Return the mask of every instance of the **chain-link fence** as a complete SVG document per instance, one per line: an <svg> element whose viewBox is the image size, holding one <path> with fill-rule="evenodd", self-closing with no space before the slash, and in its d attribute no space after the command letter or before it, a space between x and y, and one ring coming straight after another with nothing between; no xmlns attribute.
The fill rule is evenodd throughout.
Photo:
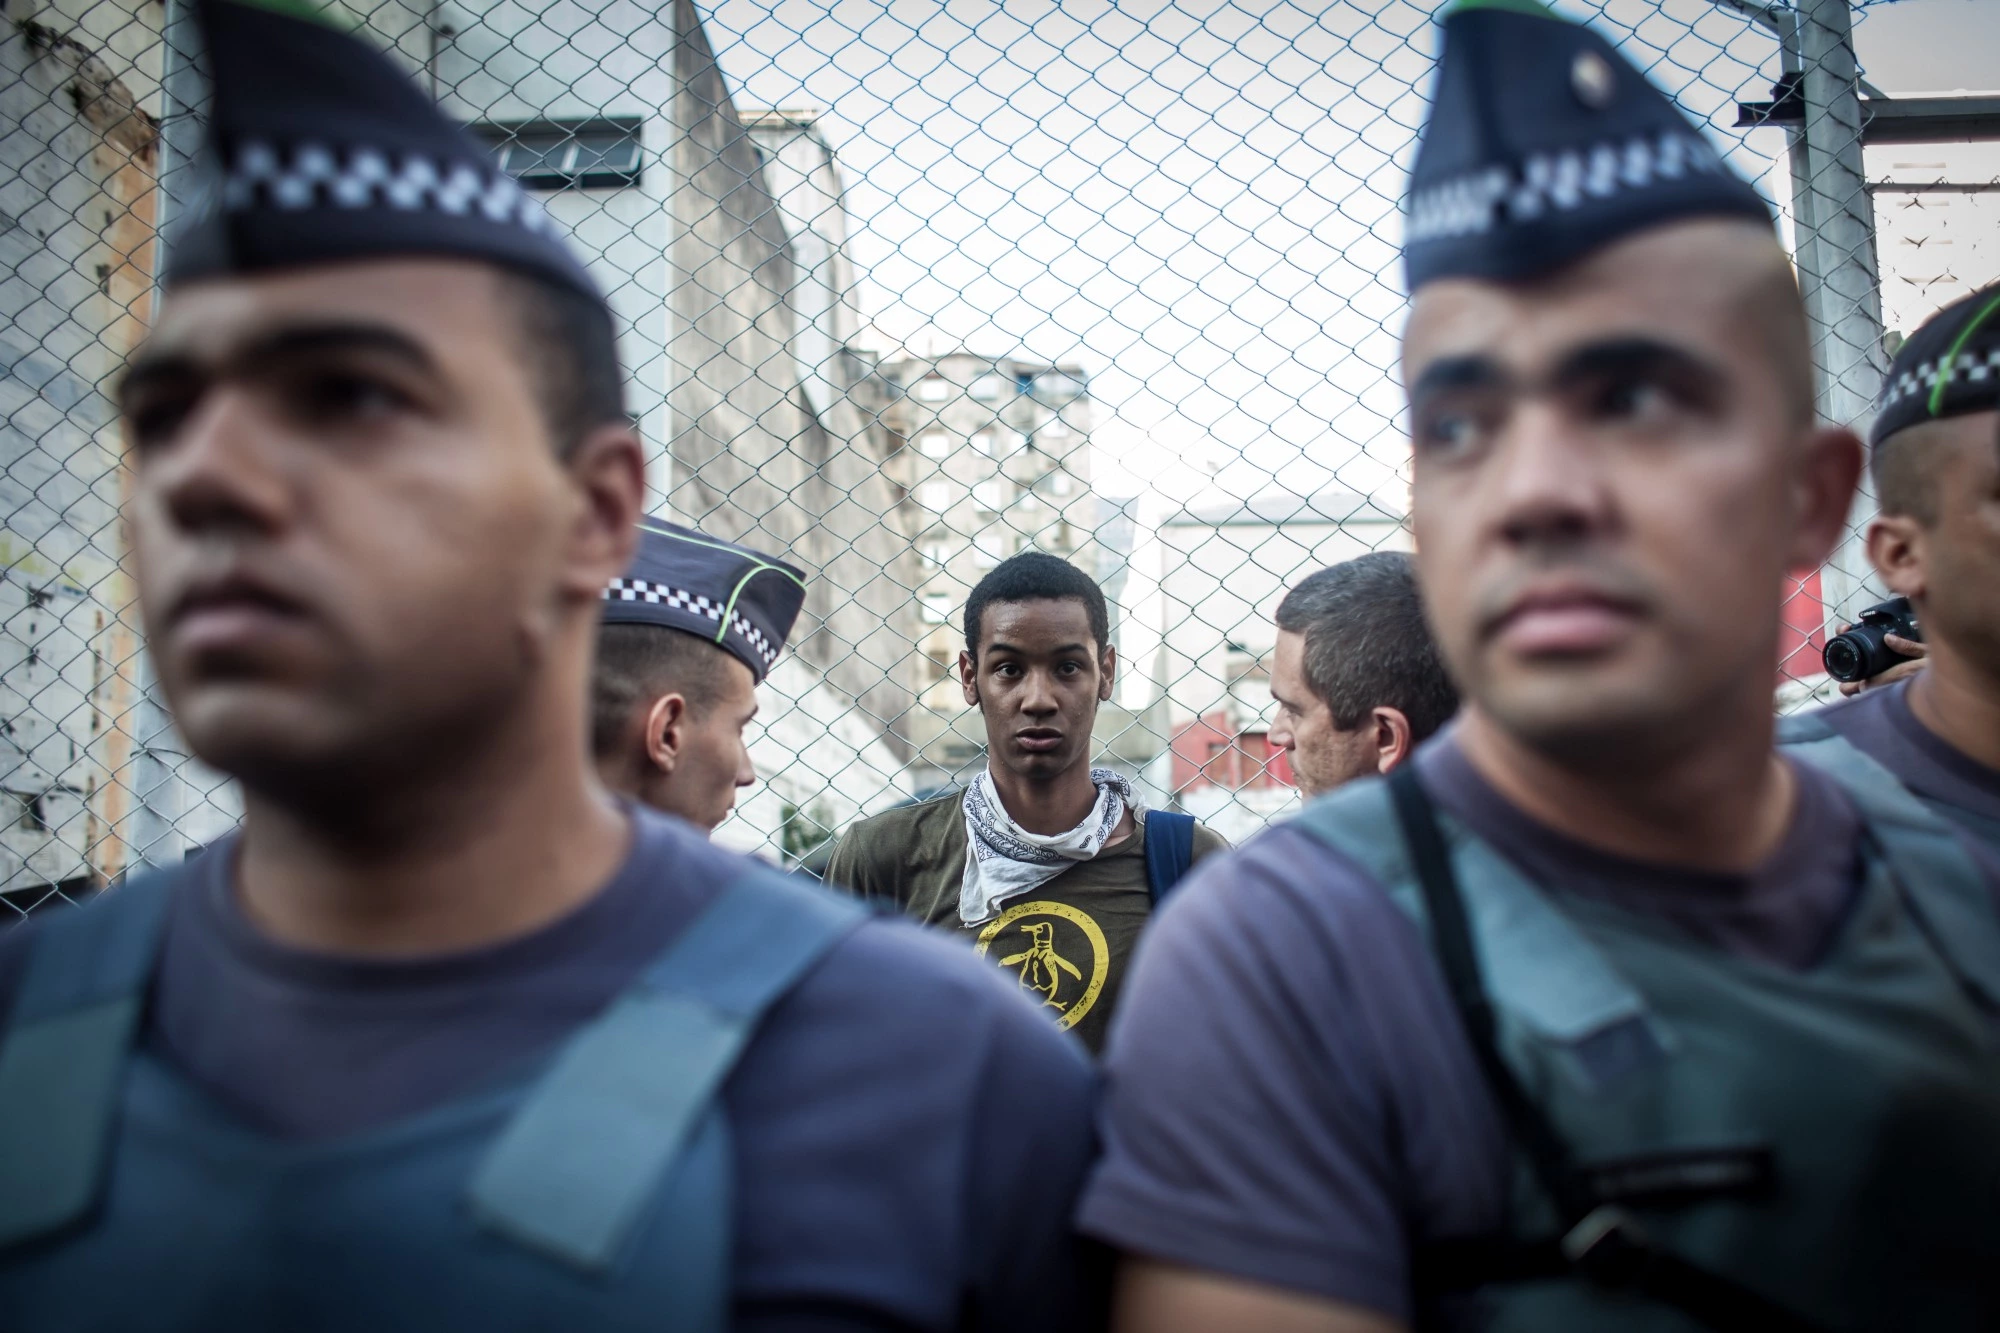
<svg viewBox="0 0 2000 1333"><path fill-rule="evenodd" d="M762 776L721 836L796 862L857 816L954 782L982 760L983 733L951 678L962 601L985 569L1022 548L1055 552L1093 572L1111 596L1124 670L1097 741L1151 805L1178 805L1238 839L1297 800L1282 760L1265 741L1273 605L1305 572L1367 550L1406 547L1407 457L1393 363L1406 297L1399 284L1400 203L1437 40L1429 6L1401 0L1037 0L745 0L520 4L512 0L355 0L334 12L387 46L547 204L612 296L660 514L783 553L813 576L801 629L768 686L753 752ZM0 878L15 909L87 890L141 861L168 861L234 823L234 791L183 755L147 677L117 518L125 477L108 390L151 315L161 227L179 201L202 104L190 23L180 0L10 0L0 53L5 575L0 607ZM1783 209L1816 327L1826 416L1861 419L1884 364L1884 337L2000 273L2000 148L1969 142L1991 129L1992 107L1974 98L1894 105L1858 75L1848 0L1571 0L1716 135ZM1792 597L1781 704L1812 694L1826 623L1869 599L1856 542Z"/></svg>

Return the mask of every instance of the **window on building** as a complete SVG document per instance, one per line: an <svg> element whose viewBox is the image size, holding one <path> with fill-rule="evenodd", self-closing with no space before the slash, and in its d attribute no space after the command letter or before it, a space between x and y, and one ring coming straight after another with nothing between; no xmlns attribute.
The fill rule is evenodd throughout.
<svg viewBox="0 0 2000 1333"><path fill-rule="evenodd" d="M1007 496L1005 484L995 479L977 483L972 490L976 503L989 512L997 512L1005 508L1007 503Z"/></svg>
<svg viewBox="0 0 2000 1333"><path fill-rule="evenodd" d="M922 618L925 623L938 625L949 624L951 619L952 599L948 593L927 593L922 595L920 603Z"/></svg>
<svg viewBox="0 0 2000 1333"><path fill-rule="evenodd" d="M983 402L995 402L1007 394L1009 386L1005 377L997 374L985 374L975 379L971 388L971 395L975 400Z"/></svg>
<svg viewBox="0 0 2000 1333"><path fill-rule="evenodd" d="M1050 401L1066 401L1082 394L1083 386L1078 377L1063 371L1049 371L1036 375L1034 382L1034 390L1037 396Z"/></svg>
<svg viewBox="0 0 2000 1333"><path fill-rule="evenodd" d="M947 433L940 431L932 431L919 436L919 449L925 456L937 459L947 458L951 451L951 438Z"/></svg>
<svg viewBox="0 0 2000 1333"><path fill-rule="evenodd" d="M1059 418L1053 418L1041 426L1037 432L1038 438L1051 441L1066 440L1073 434L1067 424Z"/></svg>
<svg viewBox="0 0 2000 1333"><path fill-rule="evenodd" d="M971 441L974 447L983 455L990 457L995 456L996 446L995 433L991 430L981 430L971 435Z"/></svg>
<svg viewBox="0 0 2000 1333"><path fill-rule="evenodd" d="M931 375L919 380L915 387L915 396L919 401L933 403L944 402L950 395L950 383L941 376Z"/></svg>
<svg viewBox="0 0 2000 1333"><path fill-rule="evenodd" d="M1069 474L1063 471L1057 471L1051 475L1049 482L1049 489L1052 495L1060 497L1066 497L1072 494L1074 486L1074 480Z"/></svg>
<svg viewBox="0 0 2000 1333"><path fill-rule="evenodd" d="M943 569L949 560L949 548L946 543L939 541L925 542L920 548L920 556L925 569L930 572L935 572Z"/></svg>
<svg viewBox="0 0 2000 1333"><path fill-rule="evenodd" d="M639 184L643 157L637 117L563 121L540 121L475 125L472 129L490 145L500 166L527 187L536 189L609 188Z"/></svg>
<svg viewBox="0 0 2000 1333"><path fill-rule="evenodd" d="M925 508L937 513L943 513L949 508L951 500L951 488L948 483L940 481L923 483L919 488L919 501Z"/></svg>
<svg viewBox="0 0 2000 1333"><path fill-rule="evenodd" d="M988 531L976 537L973 546L975 561L981 568L990 569L1015 553L1015 541L1012 534Z"/></svg>

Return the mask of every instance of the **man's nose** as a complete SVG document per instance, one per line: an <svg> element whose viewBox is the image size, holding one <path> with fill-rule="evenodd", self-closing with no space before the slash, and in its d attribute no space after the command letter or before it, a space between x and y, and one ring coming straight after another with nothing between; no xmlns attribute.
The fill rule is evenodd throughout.
<svg viewBox="0 0 2000 1333"><path fill-rule="evenodd" d="M1021 708L1023 712L1033 714L1047 714L1059 711L1059 703L1048 674L1043 672L1029 672L1021 698Z"/></svg>
<svg viewBox="0 0 2000 1333"><path fill-rule="evenodd" d="M741 749L734 785L739 788L746 787L754 784L757 776L753 760L746 746Z"/></svg>
<svg viewBox="0 0 2000 1333"><path fill-rule="evenodd" d="M1605 475L1605 446L1561 405L1530 399L1514 412L1501 441L1494 471L1493 520L1509 543L1525 546L1576 543L1603 532L1614 519L1615 509Z"/></svg>
<svg viewBox="0 0 2000 1333"><path fill-rule="evenodd" d="M268 533L282 526L290 512L290 487L272 452L273 431L247 394L224 386L207 394L176 437L143 465L140 485L155 492L175 526L189 533Z"/></svg>

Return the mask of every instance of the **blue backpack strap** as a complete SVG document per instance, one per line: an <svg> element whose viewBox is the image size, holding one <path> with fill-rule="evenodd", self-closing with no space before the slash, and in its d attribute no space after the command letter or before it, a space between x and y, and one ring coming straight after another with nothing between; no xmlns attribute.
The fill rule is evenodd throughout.
<svg viewBox="0 0 2000 1333"><path fill-rule="evenodd" d="M1194 817L1187 814L1156 810L1145 814L1143 846L1149 896L1155 909L1191 868L1193 856Z"/></svg>
<svg viewBox="0 0 2000 1333"><path fill-rule="evenodd" d="M2000 906L1995 903L1995 889L1964 844L1960 832L1903 785L1886 767L1847 740L1816 715L1809 713L1782 719L1778 733L1782 752L1815 766L1833 777L1856 806L1925 931L1961 981L1993 1009L2000 1010Z"/></svg>
<svg viewBox="0 0 2000 1333"><path fill-rule="evenodd" d="M40 918L0 1051L0 1247L49 1233L81 1218L95 1202L107 1163L122 1076L152 974L168 897L166 875L150 875L111 889L85 905Z"/></svg>
<svg viewBox="0 0 2000 1333"><path fill-rule="evenodd" d="M700 1123L767 1012L835 944L870 915L861 905L774 871L759 869L731 883L611 1008L571 1039L478 1167L467 1192L471 1210L483 1225L539 1252L592 1273L612 1268L650 1199Z"/></svg>

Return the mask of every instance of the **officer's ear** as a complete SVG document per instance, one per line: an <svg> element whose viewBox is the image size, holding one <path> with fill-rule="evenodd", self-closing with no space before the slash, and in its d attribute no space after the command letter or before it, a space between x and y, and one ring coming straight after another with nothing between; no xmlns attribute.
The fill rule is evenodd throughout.
<svg viewBox="0 0 2000 1333"><path fill-rule="evenodd" d="M1894 594L1920 600L1926 595L1928 582L1926 535L1922 524L1908 514L1879 514L1869 523L1866 534L1867 552L1885 587Z"/></svg>
<svg viewBox="0 0 2000 1333"><path fill-rule="evenodd" d="M686 697L679 693L668 693L656 699L648 710L643 731L644 752L647 763L663 774L671 774L677 766L679 757L684 748L689 717Z"/></svg>
<svg viewBox="0 0 2000 1333"><path fill-rule="evenodd" d="M1414 747L1412 728L1406 716L1398 709L1387 706L1377 706L1372 711L1367 724L1373 728L1373 742L1379 773L1387 774L1407 760Z"/></svg>

